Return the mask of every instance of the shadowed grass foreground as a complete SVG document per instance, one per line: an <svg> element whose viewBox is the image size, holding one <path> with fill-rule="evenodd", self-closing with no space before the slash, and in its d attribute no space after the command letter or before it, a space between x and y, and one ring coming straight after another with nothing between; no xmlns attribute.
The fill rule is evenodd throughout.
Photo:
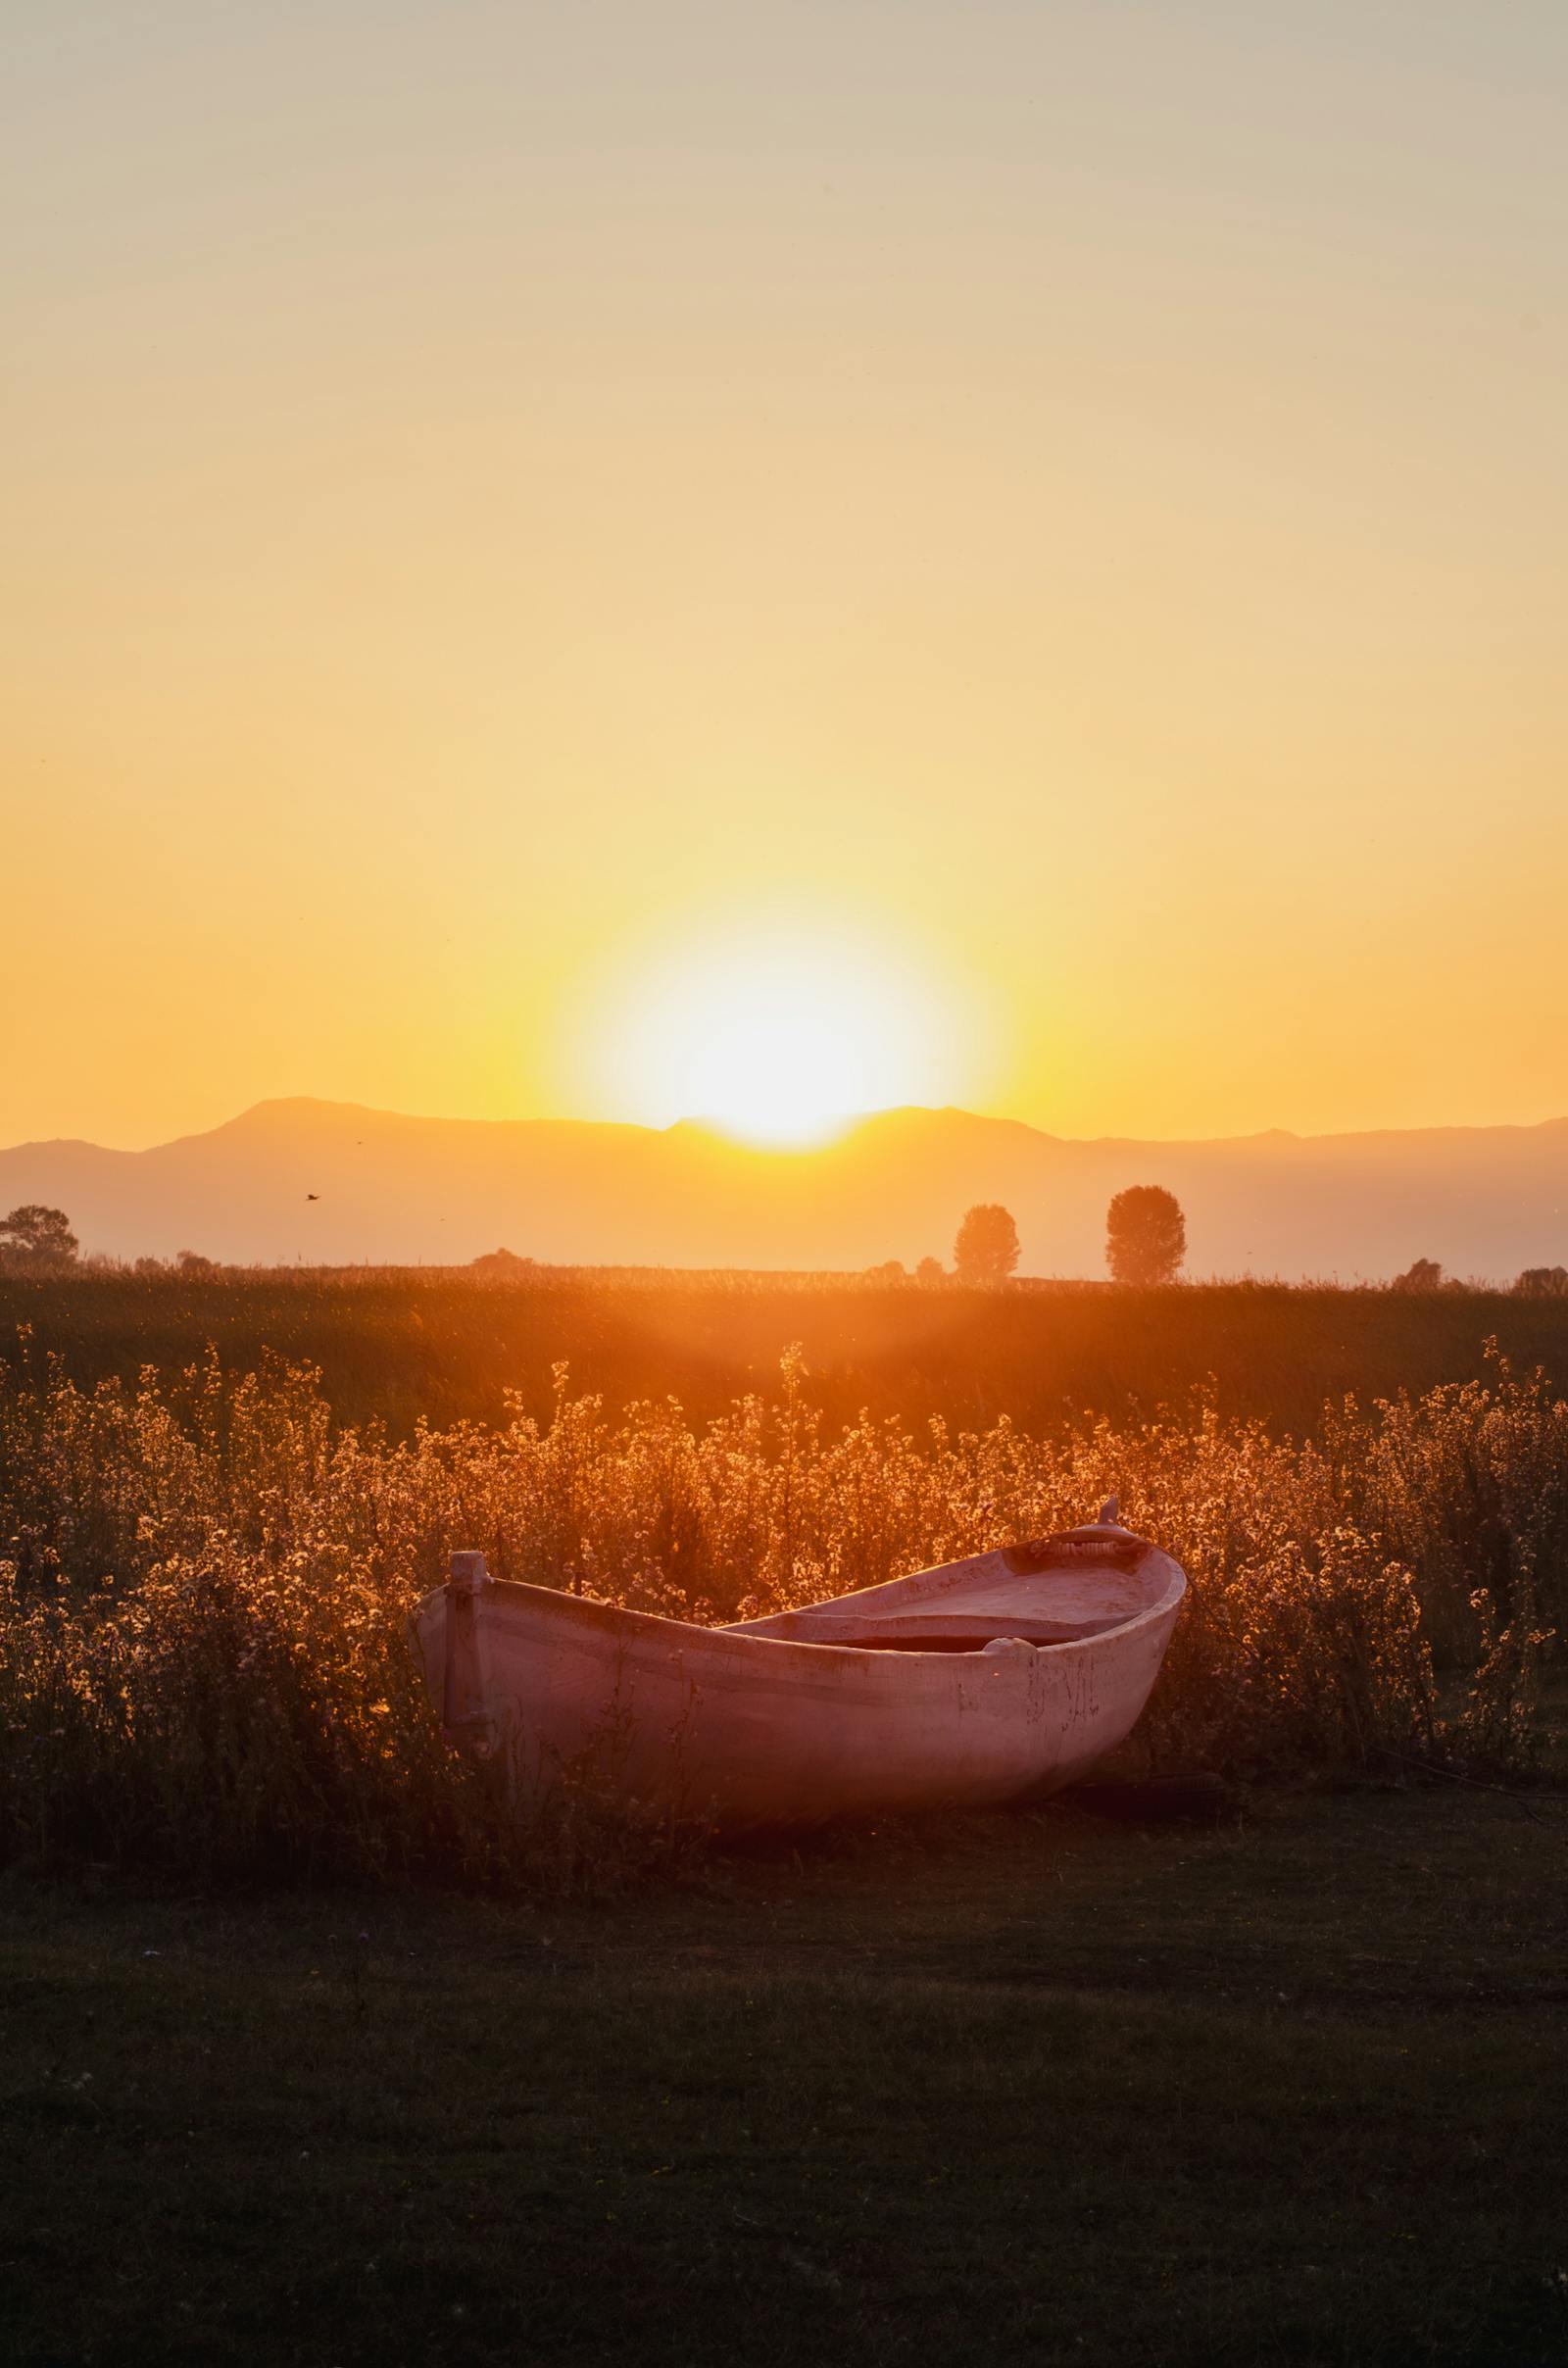
<svg viewBox="0 0 1568 2368"><path fill-rule="evenodd" d="M6 2194L0 2209L8 2360L38 2364L500 2362L1058 2361L1080 2363L1547 2363L1568 2341L1568 2058L1561 2047L1568 1813L1458 1789L1276 1801L1260 1818L1202 1833L1110 1825L1078 1807L859 1836L719 1866L710 1889L622 1899L612 1908L499 1906L382 1893L232 1904L9 1884L2 1934Z"/></svg>

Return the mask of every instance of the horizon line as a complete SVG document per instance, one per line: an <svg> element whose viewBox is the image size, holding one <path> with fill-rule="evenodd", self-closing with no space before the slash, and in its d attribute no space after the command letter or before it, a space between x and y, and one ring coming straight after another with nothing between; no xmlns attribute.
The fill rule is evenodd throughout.
<svg viewBox="0 0 1568 2368"><path fill-rule="evenodd" d="M350 1099L301 1094L265 1096L216 1122L137 1145L108 1144L84 1135L32 1136L0 1146L0 1154L78 1148L124 1158L139 1158L217 1135L266 1111L303 1109L346 1112L408 1124L482 1128L569 1128L666 1137L688 1128L710 1133L735 1149L763 1158L798 1159L821 1155L860 1128L880 1119L911 1114L937 1118L951 1116L1018 1129L1048 1142L1091 1148L1121 1144L1174 1150L1255 1144L1273 1140L1304 1144L1395 1136L1531 1133L1568 1124L1568 1111L1531 1120L1452 1120L1303 1131L1275 1124L1239 1133L1155 1136L1106 1132L1094 1135L1068 1135L1011 1113L969 1109L959 1104L896 1103L846 1112L824 1132L801 1142L750 1139L714 1116L687 1112L661 1125L643 1120L563 1113L505 1116L403 1110Z"/></svg>

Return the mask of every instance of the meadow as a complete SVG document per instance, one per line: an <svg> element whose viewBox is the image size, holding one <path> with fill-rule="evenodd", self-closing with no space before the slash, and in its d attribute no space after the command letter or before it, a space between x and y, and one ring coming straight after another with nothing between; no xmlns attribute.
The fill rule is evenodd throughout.
<svg viewBox="0 0 1568 2368"><path fill-rule="evenodd" d="M1261 1417L1277 1432L1311 1432L1326 1402L1352 1393L1366 1401L1479 1375L1490 1337L1520 1371L1541 1369L1568 1389L1568 1300L1462 1288L1426 1292L1228 1283L1143 1290L1089 1283L1020 1281L1004 1292L889 1285L877 1276L748 1274L532 1267L518 1280L489 1284L466 1269L269 1269L204 1278L179 1273L87 1272L33 1280L0 1270L0 1359L18 1362L24 1333L79 1383L179 1371L211 1342L225 1367L243 1374L270 1354L318 1368L335 1416L350 1424L381 1419L398 1435L463 1420L498 1423L515 1401L537 1417L551 1410L554 1366L566 1361L575 1390L601 1396L610 1407L673 1396L698 1422L725 1413L734 1398L772 1388L784 1349L800 1344L815 1400L829 1424L853 1422L861 1411L983 1428L1004 1414L1031 1431L1055 1431L1089 1409L1110 1418L1149 1413L1210 1377L1221 1411Z"/></svg>
<svg viewBox="0 0 1568 2368"><path fill-rule="evenodd" d="M1193 1591L1137 1745L1147 1771L1259 1782L1416 1768L1528 1777L1536 1760L1539 1672L1568 1621L1568 1409L1544 1371L1519 1372L1494 1344L1457 1352L1471 1375L1389 1398L1321 1400L1309 1433L1280 1427L1262 1361L1238 1354L1164 1406L1140 1406L1136 1381L1168 1366L1184 1325L1209 1350L1238 1309L1279 1309L1282 1295L952 1294L962 1343L946 1397L913 1421L887 1406L835 1412L799 1338L772 1359L765 1386L746 1386L739 1356L791 1313L837 1325L838 1390L888 1358L904 1304L950 1294L693 1289L688 1357L709 1360L723 1317L726 1394L713 1411L693 1412L668 1390L608 1403L563 1357L539 1387L504 1391L499 1420L345 1418L339 1373L308 1365L233 1327L267 1322L267 1288L309 1310L310 1287L239 1283L224 1338L182 1366L200 1336L149 1338L136 1379L89 1370L122 1345L103 1317L115 1295L91 1280L42 1287L40 1314L85 1293L75 1331L55 1348L37 1321L0 1371L0 1841L11 1854L151 1861L198 1873L415 1871L462 1880L582 1883L623 1860L626 1838L587 1801L549 1832L517 1834L488 1771L453 1765L435 1731L407 1641L406 1614L459 1547L482 1549L495 1572L705 1623L771 1611L1075 1522L1119 1490L1124 1516L1177 1554ZM334 1343L354 1306L368 1317L349 1395L401 1381L396 1338L460 1307L472 1333L531 1321L536 1346L584 1346L571 1321L590 1306L589 1370L638 1292L569 1280L559 1296L535 1288L518 1310L506 1293L322 1284ZM1088 1339L1121 1373L1122 1412L1073 1412L1062 1378ZM675 1326L680 1299L667 1283L645 1292L658 1322L618 1344L624 1387ZM1036 1429L1006 1410L964 1419L981 1365L998 1396L1045 1396L1056 1418ZM1342 1336L1372 1312L1397 1333L1410 1321L1400 1294L1343 1295ZM1312 1294L1296 1328L1325 1321L1325 1295Z"/></svg>
<svg viewBox="0 0 1568 2368"><path fill-rule="evenodd" d="M1547 2362L1568 2334L1562 2224L1565 1692L1554 1632L1568 1627L1568 1410L1552 1378L1565 1332L1559 1307L1444 1293L922 1293L809 1281L547 1278L510 1292L446 1278L91 1278L4 1288L15 1334L0 1368L0 2098L11 2174L0 2211L5 2352L20 2363L472 2361L1048 2359L1086 2364ZM629 1822L584 1786L519 1830L488 1771L447 1754L410 1657L403 1619L456 1546L482 1547L497 1571L708 1621L798 1601L1082 1517L1110 1491L1187 1565L1193 1590L1148 1715L1113 1777L1040 1808L711 1850L700 1830Z"/></svg>

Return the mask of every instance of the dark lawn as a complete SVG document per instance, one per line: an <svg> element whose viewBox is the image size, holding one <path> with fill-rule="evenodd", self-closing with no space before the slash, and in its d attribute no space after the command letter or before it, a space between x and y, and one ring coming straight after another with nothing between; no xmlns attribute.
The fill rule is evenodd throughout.
<svg viewBox="0 0 1568 2368"><path fill-rule="evenodd" d="M1065 1802L1036 1813L849 1837L721 1864L701 1889L565 1909L388 1894L217 1901L129 1892L110 1880L2 1889L0 2353L9 2362L685 2361L1544 2362L1568 2358L1568 1802L1448 1789L1275 1800L1218 1828L1137 1828Z"/></svg>

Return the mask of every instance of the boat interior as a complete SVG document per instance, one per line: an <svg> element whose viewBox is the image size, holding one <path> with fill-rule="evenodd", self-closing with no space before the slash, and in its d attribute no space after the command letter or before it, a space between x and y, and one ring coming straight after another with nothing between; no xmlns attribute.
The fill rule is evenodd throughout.
<svg viewBox="0 0 1568 2368"><path fill-rule="evenodd" d="M1125 1613L1079 1620L1051 1619L1004 1610L988 1618L983 1611L972 1608L962 1613L911 1615L881 1620L823 1612L782 1616L761 1632L784 1641L869 1651L958 1653L982 1652L999 1641L1015 1641L1038 1647L1078 1642L1125 1625Z"/></svg>
<svg viewBox="0 0 1568 2368"><path fill-rule="evenodd" d="M892 1653L976 1653L1008 1640L1039 1648L1073 1644L1114 1631L1148 1607L1157 1588L1148 1542L1117 1529L1088 1525L1078 1530L1029 1541L839 1599L734 1625L741 1632L781 1641Z"/></svg>

